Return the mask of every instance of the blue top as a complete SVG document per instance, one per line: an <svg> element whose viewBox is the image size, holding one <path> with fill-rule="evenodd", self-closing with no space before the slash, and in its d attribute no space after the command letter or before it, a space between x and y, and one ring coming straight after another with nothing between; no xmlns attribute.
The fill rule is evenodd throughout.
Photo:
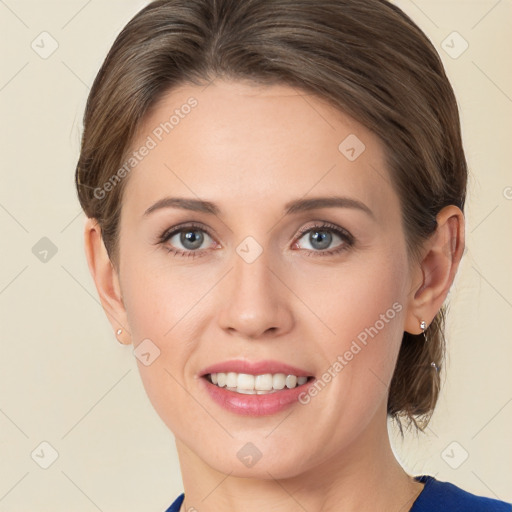
<svg viewBox="0 0 512 512"><path fill-rule="evenodd" d="M425 484L423 489L413 504L409 512L512 512L512 504L499 500L478 496L470 493L450 483L436 480L433 476L424 475L415 477L415 480ZM184 494L183 492L165 512L178 512L184 499Z"/></svg>

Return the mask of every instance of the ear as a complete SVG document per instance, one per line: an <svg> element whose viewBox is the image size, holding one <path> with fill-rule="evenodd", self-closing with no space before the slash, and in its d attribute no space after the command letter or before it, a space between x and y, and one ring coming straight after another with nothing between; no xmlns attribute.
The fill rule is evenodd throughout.
<svg viewBox="0 0 512 512"><path fill-rule="evenodd" d="M430 237L425 245L421 262L413 273L413 287L410 293L404 330L412 334L421 334L420 322L423 320L429 325L443 304L454 280L464 250L465 240L464 216L461 210L453 204L443 208L436 217L437 225L435 233Z"/></svg>
<svg viewBox="0 0 512 512"><path fill-rule="evenodd" d="M119 341L126 344L130 344L131 342L126 312L122 297L118 272L114 267L110 260L102 238L101 229L96 219L87 218L85 222L84 233L84 243L86 256L89 268L99 295L102 306L115 333L121 328L123 332L118 337Z"/></svg>

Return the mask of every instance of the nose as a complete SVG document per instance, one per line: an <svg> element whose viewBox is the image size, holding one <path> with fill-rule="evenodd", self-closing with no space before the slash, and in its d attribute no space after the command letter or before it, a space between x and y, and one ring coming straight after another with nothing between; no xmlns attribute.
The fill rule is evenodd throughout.
<svg viewBox="0 0 512 512"><path fill-rule="evenodd" d="M270 266L268 254L264 250L255 261L249 263L236 253L233 258L233 267L223 284L219 320L220 327L230 334L237 334L241 337L255 339L265 336L275 337L289 331L293 325L293 317L289 301L292 292L285 286L286 279Z"/></svg>

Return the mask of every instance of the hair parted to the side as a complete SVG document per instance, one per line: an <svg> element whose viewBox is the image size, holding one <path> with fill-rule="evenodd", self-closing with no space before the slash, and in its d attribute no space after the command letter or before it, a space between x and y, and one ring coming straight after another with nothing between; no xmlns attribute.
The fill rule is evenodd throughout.
<svg viewBox="0 0 512 512"><path fill-rule="evenodd" d="M86 106L81 150L75 177L79 201L87 216L98 220L105 246L114 267L119 268L119 223L123 192L129 175L106 193L103 187L122 165L141 120L165 93L182 84L206 85L216 78L249 81L262 85L285 84L316 95L357 120L380 137L384 147L393 185L400 199L404 229L410 261L418 260L421 245L436 229L436 214L445 206L452 204L464 211L467 171L456 99L438 54L424 33L398 8L385 0L157 0L148 5L132 18L114 42L93 84ZM422 431L426 427L437 402L445 350L443 306L423 335L404 334L388 397L388 415L396 420L402 433L402 420ZM439 372L430 365L435 360Z"/></svg>

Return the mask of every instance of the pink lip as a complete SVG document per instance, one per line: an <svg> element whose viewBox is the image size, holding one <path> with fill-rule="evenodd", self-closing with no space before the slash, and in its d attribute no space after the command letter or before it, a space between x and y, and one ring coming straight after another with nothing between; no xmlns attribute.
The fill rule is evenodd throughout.
<svg viewBox="0 0 512 512"><path fill-rule="evenodd" d="M200 380L206 391L213 400L222 407L231 412L244 416L262 416L274 414L281 411L295 403L297 403L301 394L306 393L308 389L316 380L314 378L295 388L281 390L273 393L260 395L256 394L251 395L238 393L225 388L221 388L213 384L204 376Z"/></svg>
<svg viewBox="0 0 512 512"><path fill-rule="evenodd" d="M214 373L226 373L230 372L243 373L255 375L283 373L287 375L294 375L298 377L303 376L307 377L313 375L311 372L273 360L265 360L254 362L246 360L230 360L209 366L200 371L198 375L201 377L207 374Z"/></svg>
<svg viewBox="0 0 512 512"><path fill-rule="evenodd" d="M230 360L209 366L199 372L200 381L211 398L221 406L229 411L248 416L262 416L276 413L297 402L300 394L306 392L308 387L317 379L311 379L304 384L292 389L284 389L270 394L242 394L214 385L206 378L206 374L236 372L257 375L282 373L286 375L294 375L298 377L313 377L312 371L305 370L274 360L264 360L252 362L247 360Z"/></svg>

